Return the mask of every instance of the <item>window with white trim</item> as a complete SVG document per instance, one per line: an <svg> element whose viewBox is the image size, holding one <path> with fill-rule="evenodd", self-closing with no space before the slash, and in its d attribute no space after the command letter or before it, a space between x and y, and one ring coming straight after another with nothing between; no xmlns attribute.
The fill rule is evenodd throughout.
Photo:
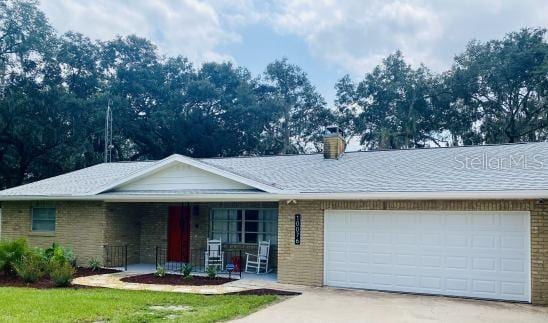
<svg viewBox="0 0 548 323"><path fill-rule="evenodd" d="M210 221L210 238L215 239L221 239L223 243L242 243L255 244L261 241L270 241L272 245L277 245L277 209L247 209L225 208L217 208L211 210Z"/></svg>
<svg viewBox="0 0 548 323"><path fill-rule="evenodd" d="M31 229L32 231L47 232L55 232L56 216L56 209L51 207L33 207L32 210L32 224Z"/></svg>

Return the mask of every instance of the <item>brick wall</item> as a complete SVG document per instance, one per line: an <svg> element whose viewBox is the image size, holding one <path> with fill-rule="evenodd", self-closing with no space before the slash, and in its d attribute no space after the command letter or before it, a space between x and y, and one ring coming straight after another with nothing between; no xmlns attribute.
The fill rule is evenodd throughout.
<svg viewBox="0 0 548 323"><path fill-rule="evenodd" d="M456 210L499 211L531 211L531 266L532 300L534 304L548 304L548 204L540 204L532 200L470 200L466 201L457 200L453 201L299 201L295 204L279 203L279 222L278 229L279 257L278 280L283 283L301 284L319 286L323 285L323 253L324 233L323 222L324 210L328 209L367 210ZM301 245L294 245L294 217L297 213L301 214Z"/></svg>
<svg viewBox="0 0 548 323"><path fill-rule="evenodd" d="M79 265L86 265L92 257L102 261L104 239L105 219L105 210L102 202L6 202L2 202L2 239L14 239L20 237L26 237L30 246L46 248L54 242L71 248L76 256ZM54 233L31 232L31 209L36 206L56 207L56 229Z"/></svg>
<svg viewBox="0 0 548 323"><path fill-rule="evenodd" d="M140 262L140 246L141 216L142 208L140 204L122 203L106 203L106 222L107 224L105 228L105 244L112 246L123 246L127 245L128 261L129 264L138 263Z"/></svg>
<svg viewBox="0 0 548 323"><path fill-rule="evenodd" d="M140 243L140 262L145 263L155 263L156 251L156 246L163 248L167 248L167 228L168 210L169 204L150 203L142 205L141 212Z"/></svg>

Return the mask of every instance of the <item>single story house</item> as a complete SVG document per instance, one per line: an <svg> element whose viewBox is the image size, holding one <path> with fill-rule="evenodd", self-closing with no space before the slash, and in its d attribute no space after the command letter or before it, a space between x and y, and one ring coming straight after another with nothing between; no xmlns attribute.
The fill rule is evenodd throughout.
<svg viewBox="0 0 548 323"><path fill-rule="evenodd" d="M101 164L0 192L1 212L0 233L2 240L25 236L32 245L43 246L56 242L72 247L81 264L94 257L106 262L105 247L127 245L126 255L130 263L157 263L158 250L166 250L170 261L188 261L194 250L204 250L207 238L220 238L226 246L256 250L258 241L269 240L272 245L271 260L281 283L355 288L457 296L548 304L548 143L543 143L359 152L344 153L345 142L336 128L324 138L324 154L196 159L175 154L159 161L120 162Z"/></svg>

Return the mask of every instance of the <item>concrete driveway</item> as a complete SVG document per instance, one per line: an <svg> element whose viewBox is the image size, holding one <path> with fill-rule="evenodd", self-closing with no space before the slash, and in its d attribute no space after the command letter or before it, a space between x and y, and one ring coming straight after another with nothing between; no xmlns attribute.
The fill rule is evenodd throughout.
<svg viewBox="0 0 548 323"><path fill-rule="evenodd" d="M507 322L511 323L520 322L548 322L548 307L544 307L513 303L471 300L454 298L390 293L329 288L308 288L303 290L302 295L286 299L282 301L234 322L280 322L284 323L297 322L450 322L460 323L481 322Z"/></svg>

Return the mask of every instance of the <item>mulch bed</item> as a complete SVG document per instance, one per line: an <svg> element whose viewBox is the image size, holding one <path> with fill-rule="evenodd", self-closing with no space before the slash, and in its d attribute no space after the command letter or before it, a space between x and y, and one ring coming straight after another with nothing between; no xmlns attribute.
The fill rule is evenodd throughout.
<svg viewBox="0 0 548 323"><path fill-rule="evenodd" d="M34 283L27 283L18 277L10 276L0 273L0 287L27 287L39 289L59 288L60 287L55 287L53 281L48 278L50 277L44 277L40 279ZM74 278L102 274L120 272L119 270L107 269L102 268L97 271L91 271L91 269L82 267L77 267L75 273ZM72 284L66 288L80 289L85 288L94 288L94 287Z"/></svg>
<svg viewBox="0 0 548 323"><path fill-rule="evenodd" d="M294 296L301 295L301 293L297 292L280 290L272 289L254 289L250 290L245 290L245 291L226 293L222 295L260 295L258 296L264 295L268 295L289 296Z"/></svg>
<svg viewBox="0 0 548 323"><path fill-rule="evenodd" d="M153 274L142 274L144 275L133 276L122 278L121 281L125 282L147 284L174 285L199 286L216 285L220 285L236 280L222 277L212 278L207 277L203 276L192 276L192 279L185 279L180 275L171 274L167 274L163 277L158 277Z"/></svg>
<svg viewBox="0 0 548 323"><path fill-rule="evenodd" d="M120 270L105 268L100 268L96 271L92 271L90 268L82 267L77 267L75 273L74 278L81 277L91 276L94 275L107 274L121 272Z"/></svg>
<svg viewBox="0 0 548 323"><path fill-rule="evenodd" d="M40 289L63 288L81 289L84 288L94 288L91 287L80 285L71 284L70 286L66 287L56 287L52 281L48 277L44 277L40 279L34 283L27 283L22 280L18 277L13 277L4 275L0 275L0 287L26 287Z"/></svg>

